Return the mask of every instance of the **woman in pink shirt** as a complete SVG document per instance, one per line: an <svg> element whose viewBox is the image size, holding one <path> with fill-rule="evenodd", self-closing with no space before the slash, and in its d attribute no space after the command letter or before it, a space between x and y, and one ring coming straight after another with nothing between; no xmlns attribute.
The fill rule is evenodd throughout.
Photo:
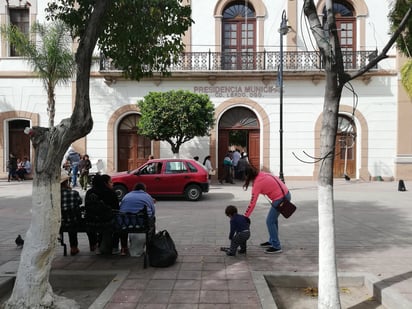
<svg viewBox="0 0 412 309"><path fill-rule="evenodd" d="M269 173L259 171L251 165L247 165L245 172L245 182L243 187L246 191L251 181L252 183L252 190L251 199L244 215L248 218L254 210L257 201L260 194L266 195L271 202L271 206L268 214L266 220L267 227L269 235L269 241L260 244L260 246L266 248L265 253L272 254L277 253L281 253L282 251L278 235L278 218L279 214L277 207L282 201L284 197L289 200L291 199L291 195L285 184L277 177Z"/></svg>

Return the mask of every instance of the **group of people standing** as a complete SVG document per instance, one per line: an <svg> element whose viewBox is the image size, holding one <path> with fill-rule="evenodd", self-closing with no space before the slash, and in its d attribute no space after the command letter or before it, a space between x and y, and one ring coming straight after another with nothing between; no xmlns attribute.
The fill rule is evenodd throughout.
<svg viewBox="0 0 412 309"><path fill-rule="evenodd" d="M32 170L32 166L28 156L24 156L22 161L21 159L16 157L14 154L10 153L9 156L9 160L7 164L8 174L8 182L12 181L13 180L18 180L18 181L26 179L26 175L30 174Z"/></svg>
<svg viewBox="0 0 412 309"><path fill-rule="evenodd" d="M65 168L71 176L71 185L73 188L78 186L77 182L78 176L80 185L83 190L87 190L89 179L89 171L92 167L92 165L88 155L86 153L82 156L77 152L71 148L66 156L66 160L63 166L64 170Z"/></svg>
<svg viewBox="0 0 412 309"><path fill-rule="evenodd" d="M242 180L243 181L245 177L245 171L246 167L249 163L247 153L243 152L241 153L237 148L235 151L231 151L227 152L223 160L223 173L219 179L219 183L223 185L223 182L234 184L234 179Z"/></svg>
<svg viewBox="0 0 412 309"><path fill-rule="evenodd" d="M134 190L125 195L120 202L113 188L111 177L106 174L102 175L98 174L93 177L92 187L86 193L84 200L85 220L88 222L111 225L116 212L125 213L138 213L146 205L149 217L154 218L155 214L155 201L146 191L145 185L141 183L136 184ZM124 232L118 233L113 231L112 233L110 227L107 232L99 233L87 233L89 243L90 251L99 254L119 254L125 256L129 254L128 243L128 233ZM80 216L82 215L81 208L83 200L80 196L79 192L71 188L69 182L69 176L61 177L61 199L62 221L64 221L68 213L76 212ZM70 252L71 255L79 254L77 234L76 232L69 232ZM119 251L119 241L121 246Z"/></svg>

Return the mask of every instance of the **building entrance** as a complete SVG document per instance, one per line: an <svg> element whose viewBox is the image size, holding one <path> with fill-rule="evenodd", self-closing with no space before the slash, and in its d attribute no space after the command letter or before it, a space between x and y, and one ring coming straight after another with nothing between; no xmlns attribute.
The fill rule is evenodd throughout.
<svg viewBox="0 0 412 309"><path fill-rule="evenodd" d="M237 149L242 152L242 151L247 153L250 164L258 168L260 165L260 127L259 122L254 112L247 108L243 107L236 107L226 111L219 121L218 128L219 128L218 135L218 160L217 165L219 172L219 178L222 177L223 167L223 160L228 151Z"/></svg>
<svg viewBox="0 0 412 309"><path fill-rule="evenodd" d="M23 132L26 127L30 127L30 121L26 120L12 120L8 121L8 125L9 139L8 143L9 145L9 151L8 156L11 152L17 158L23 159L26 155L30 159L30 137Z"/></svg>
<svg viewBox="0 0 412 309"><path fill-rule="evenodd" d="M126 116L122 119L118 127L118 153L117 171L125 171L135 169L147 161L148 157L151 153L151 140L145 137L138 134L137 124L140 118L139 114L134 114Z"/></svg>

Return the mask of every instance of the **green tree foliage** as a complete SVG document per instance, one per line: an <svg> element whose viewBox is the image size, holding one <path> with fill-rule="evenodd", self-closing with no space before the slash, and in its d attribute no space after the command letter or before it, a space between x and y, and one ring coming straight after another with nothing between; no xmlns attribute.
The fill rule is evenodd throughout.
<svg viewBox="0 0 412 309"><path fill-rule="evenodd" d="M0 30L3 35L19 54L25 57L42 80L48 97L48 103L49 127L54 127L55 105L55 87L59 84L64 84L69 82L75 70L75 66L74 57L71 48L71 43L70 36L67 35L67 28L64 23L60 21L55 22L47 25L44 24L34 23L30 31L33 36L27 36L23 33L15 26L2 26ZM28 38L38 36L38 41L32 41Z"/></svg>
<svg viewBox="0 0 412 309"><path fill-rule="evenodd" d="M123 71L126 77L137 80L143 77L151 76L153 72L160 72L164 75L170 75L168 69L170 65L176 63L184 47L181 37L192 23L190 6L182 6L182 0L124 0L111 2L111 7L102 22L104 30L99 37L98 46L105 57L111 59L115 67ZM81 37L84 31L96 0L63 0L56 2L50 2L47 11L51 12L50 19L58 18L64 21L70 26L73 37Z"/></svg>
<svg viewBox="0 0 412 309"><path fill-rule="evenodd" d="M403 66L401 69L401 81L406 90L410 97L412 97L412 60L408 60Z"/></svg>
<svg viewBox="0 0 412 309"><path fill-rule="evenodd" d="M391 31L393 32L398 29L400 24L406 13L412 6L412 0L396 0L390 12L389 17L391 25ZM412 44L412 37L411 33L412 27L412 19L408 19L404 32L398 37L397 42L397 47L403 54L409 58L411 58ZM412 98L412 60L408 60L402 68L401 71L401 81L407 92Z"/></svg>
<svg viewBox="0 0 412 309"><path fill-rule="evenodd" d="M197 136L205 136L210 134L210 130L214 124L214 107L208 96L203 94L195 94L188 91L178 90L177 91L161 92L151 92L140 101L138 103L142 115L138 124L139 133L154 140L165 141L169 143L174 154L178 154L181 145Z"/></svg>

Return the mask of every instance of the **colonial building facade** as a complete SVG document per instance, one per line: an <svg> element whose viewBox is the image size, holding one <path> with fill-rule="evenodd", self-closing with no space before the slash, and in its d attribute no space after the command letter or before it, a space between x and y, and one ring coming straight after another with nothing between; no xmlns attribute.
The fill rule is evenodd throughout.
<svg viewBox="0 0 412 309"><path fill-rule="evenodd" d="M169 145L163 142L154 142L136 133L136 124L141 116L136 103L151 91L165 91L181 89L208 94L215 107L216 123L209 136L196 138L182 147L180 157L199 156L201 160L210 153L214 165L219 169L225 153L235 147L246 151L252 164L277 175L282 168L286 179L316 179L319 169L318 162L321 124L325 87L324 74L319 54L302 11L303 0L248 0L242 1L220 0L212 1L186 0L185 4L192 6L192 17L195 22L184 37L186 48L177 65L172 66L172 77L155 76L138 82L128 80L105 59L99 59L98 54L92 70L90 89L94 127L90 134L72 146L81 153L88 153L93 161L102 160L106 172L130 170L145 162L151 153L156 157L172 157ZM346 174L352 179L373 180L412 179L412 132L411 128L412 104L399 81L400 60L394 47L387 58L371 71L346 86L341 99L335 157L334 177L339 178ZM7 42L0 40L0 173L6 174L6 163L10 152L21 157L28 155L33 159L33 150L29 139L23 132L25 127L49 125L46 107L47 97L41 82ZM375 0L339 0L334 4L346 70L356 70L365 65L369 59L381 51L389 38L388 5L377 5ZM48 1L40 0L23 1L11 0L0 5L0 24L16 24L26 32L33 21L45 21L44 9ZM70 115L74 102L75 80L71 84L57 87L55 124ZM316 1L318 13L322 19L325 0Z"/></svg>

